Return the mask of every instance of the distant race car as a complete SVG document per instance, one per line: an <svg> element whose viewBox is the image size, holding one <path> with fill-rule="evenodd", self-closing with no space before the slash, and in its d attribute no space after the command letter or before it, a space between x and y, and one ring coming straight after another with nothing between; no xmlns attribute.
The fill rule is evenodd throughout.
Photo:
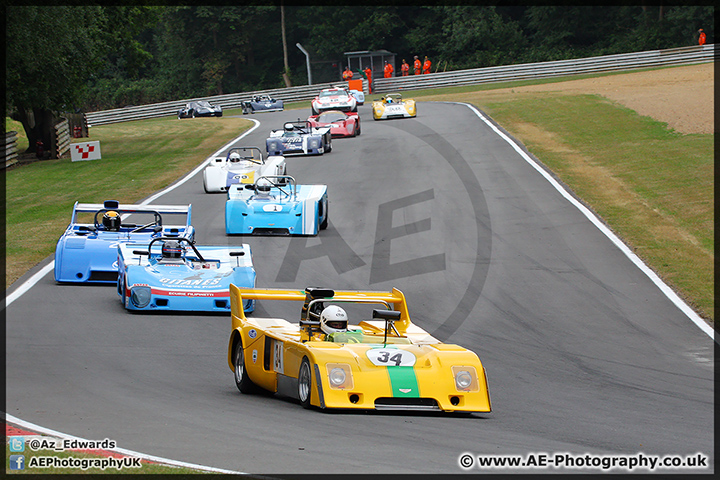
<svg viewBox="0 0 720 480"><path fill-rule="evenodd" d="M351 89L347 91L356 99L357 105L364 105L364 101L365 97L364 92L363 92L359 90Z"/></svg>
<svg viewBox="0 0 720 480"><path fill-rule="evenodd" d="M229 186L236 183L250 184L254 183L256 177L271 175L287 175L286 164L284 156L271 156L266 158L258 147L234 147L228 150L227 155L213 158L203 172L203 184L205 192L209 193L216 192L226 192Z"/></svg>
<svg viewBox="0 0 720 480"><path fill-rule="evenodd" d="M373 101L373 120L400 118L407 118L416 117L417 113L416 105L414 99L407 99L403 100L402 95L398 93L386 94L382 99Z"/></svg>
<svg viewBox="0 0 720 480"><path fill-rule="evenodd" d="M266 94L262 94L260 95L256 95L250 100L241 102L242 112L244 114L250 114L258 112L284 111L284 104L283 100L275 99Z"/></svg>
<svg viewBox="0 0 720 480"><path fill-rule="evenodd" d="M261 389L297 399L305 408L466 412L492 412L485 370L476 353L457 345L444 344L410 321L405 295L395 287L390 291L341 291L324 288L309 287L304 290L294 289L246 288L230 285L232 326L228 347L228 364L234 375L236 387L243 393L252 393ZM298 301L303 303L296 319L246 317L241 306L249 299Z"/></svg>
<svg viewBox="0 0 720 480"><path fill-rule="evenodd" d="M118 245L119 273L117 280L117 287L121 302L127 310L156 311L194 311L226 313L230 311L229 288L230 283L251 287L255 286L256 274L249 245L231 246L197 246L188 239L173 237L157 237L146 243L129 243ZM251 312L254 308L254 300L248 299L243 304L244 311Z"/></svg>
<svg viewBox="0 0 720 480"><path fill-rule="evenodd" d="M269 176L258 178L255 184L234 184L229 187L225 210L226 234L265 235L316 235L328 226L328 208L327 185L298 185L292 176Z"/></svg>
<svg viewBox="0 0 720 480"><path fill-rule="evenodd" d="M332 135L329 127L314 128L308 121L298 119L297 121L285 123L283 129L272 130L269 137L266 141L266 150L269 156L308 155L321 155L332 151Z"/></svg>
<svg viewBox="0 0 720 480"><path fill-rule="evenodd" d="M330 127L331 137L353 137L361 134L360 122L360 118L357 112L346 112L330 110L317 115L311 116L307 119L313 127Z"/></svg>
<svg viewBox="0 0 720 480"><path fill-rule="evenodd" d="M195 101L189 103L183 108L178 111L178 119L186 118L205 117L222 117L223 115L222 107L213 105L206 101Z"/></svg>
<svg viewBox="0 0 720 480"><path fill-rule="evenodd" d="M342 87L335 87L333 88L323 89L311 102L312 115L316 115L327 110L337 110L349 112L357 112L357 101L355 97L349 93L347 89Z"/></svg>
<svg viewBox="0 0 720 480"><path fill-rule="evenodd" d="M122 243L135 242L147 242L156 237L167 236L194 239L195 229L191 225L191 206L171 205L139 205L121 204L114 200L108 200L102 204L74 203L70 224L57 242L55 254L54 274L56 282L89 283L116 283L118 275L117 261L118 257L117 246ZM170 215L176 216L185 215L185 224L166 224ZM124 222L121 216L131 214L134 223ZM81 217L85 217L85 223L81 223Z"/></svg>

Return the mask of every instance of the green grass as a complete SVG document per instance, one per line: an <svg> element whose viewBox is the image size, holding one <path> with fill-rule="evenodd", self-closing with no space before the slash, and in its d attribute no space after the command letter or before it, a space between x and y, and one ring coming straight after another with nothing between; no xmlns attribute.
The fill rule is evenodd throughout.
<svg viewBox="0 0 720 480"><path fill-rule="evenodd" d="M15 131L17 132L17 152L21 153L27 150L29 143L23 127L21 122L13 120L7 117L6 118L6 132Z"/></svg>

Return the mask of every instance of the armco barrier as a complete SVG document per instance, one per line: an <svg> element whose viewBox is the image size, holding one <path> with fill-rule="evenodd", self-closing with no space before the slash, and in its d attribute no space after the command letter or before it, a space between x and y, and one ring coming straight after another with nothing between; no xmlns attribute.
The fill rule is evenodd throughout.
<svg viewBox="0 0 720 480"><path fill-rule="evenodd" d="M373 79L373 93L400 91L512 81L629 70L645 68L712 62L716 59L714 44L705 45L576 59L526 64L508 65L403 77L377 78ZM87 113L88 125L99 125L134 120L174 115L188 102L196 100L205 100L222 106L224 110L240 108L241 102L250 99L253 95L264 94L289 102L311 100L322 89L344 83L340 81L330 83L238 93L153 104Z"/></svg>
<svg viewBox="0 0 720 480"><path fill-rule="evenodd" d="M70 142L69 123L67 119L65 119L58 123L54 126L55 130L55 140L56 138L55 150L53 158L59 158L61 157L70 150Z"/></svg>
<svg viewBox="0 0 720 480"><path fill-rule="evenodd" d="M8 131L5 135L5 159L4 163L0 164L0 168L8 167L18 162L17 141L17 131Z"/></svg>

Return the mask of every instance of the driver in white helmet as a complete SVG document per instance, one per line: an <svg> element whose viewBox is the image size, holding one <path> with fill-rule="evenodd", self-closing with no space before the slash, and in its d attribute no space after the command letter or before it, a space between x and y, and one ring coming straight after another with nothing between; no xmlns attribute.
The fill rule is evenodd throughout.
<svg viewBox="0 0 720 480"><path fill-rule="evenodd" d="M273 184L265 178L261 178L256 182L255 187L255 194L252 199L259 200L270 200L274 198L271 194L271 189Z"/></svg>
<svg viewBox="0 0 720 480"><path fill-rule="evenodd" d="M348 315L344 309L335 305L329 305L323 309L320 315L320 327L322 332L326 334L325 340L328 341L344 343L360 343L361 341L358 336L362 334L362 331L356 331L348 330Z"/></svg>

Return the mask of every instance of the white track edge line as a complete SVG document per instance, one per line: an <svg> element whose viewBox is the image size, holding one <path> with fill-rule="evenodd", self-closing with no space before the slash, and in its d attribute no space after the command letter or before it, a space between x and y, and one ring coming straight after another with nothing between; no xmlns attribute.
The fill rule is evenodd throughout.
<svg viewBox="0 0 720 480"><path fill-rule="evenodd" d="M650 268L592 212L573 196L543 168L539 165L510 138L471 104L460 102L442 102L465 105L514 149L521 157L544 177L553 187L585 216L629 258L685 315L712 339L716 341L714 329L706 322L684 301Z"/></svg>
<svg viewBox="0 0 720 480"><path fill-rule="evenodd" d="M112 449L101 449L123 454L129 456L178 467L182 467L218 473L235 474L247 475L247 473L222 469L168 459L122 448L114 448ZM6 422L34 431L47 435L59 438L84 442L89 442L89 440L60 432L24 421L9 414L5 413Z"/></svg>

